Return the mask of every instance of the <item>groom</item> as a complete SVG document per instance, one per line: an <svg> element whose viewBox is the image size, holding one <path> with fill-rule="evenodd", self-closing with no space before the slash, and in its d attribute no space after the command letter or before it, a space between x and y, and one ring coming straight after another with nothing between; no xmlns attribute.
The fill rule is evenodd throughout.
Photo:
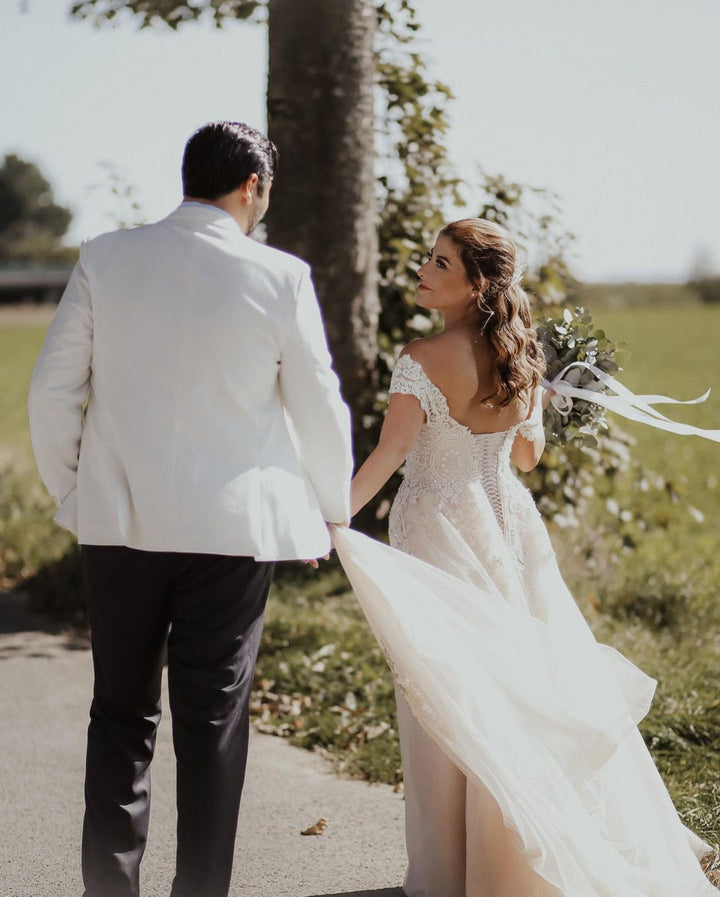
<svg viewBox="0 0 720 897"><path fill-rule="evenodd" d="M34 370L29 399L31 435L39 472L59 508L56 521L77 535L81 547L95 676L88 734L82 855L85 897L138 897L140 864L147 837L150 796L150 768L161 711L161 675L167 635L169 693L177 768L177 863L171 897L225 897L228 892L248 743L248 701L274 560L318 558L330 549L326 523L347 520L351 466L349 414L341 400L307 264L248 237L267 209L278 153L266 136L243 124L219 121L200 128L187 142L182 165L184 202L164 220L148 226L106 234L84 244Z"/></svg>

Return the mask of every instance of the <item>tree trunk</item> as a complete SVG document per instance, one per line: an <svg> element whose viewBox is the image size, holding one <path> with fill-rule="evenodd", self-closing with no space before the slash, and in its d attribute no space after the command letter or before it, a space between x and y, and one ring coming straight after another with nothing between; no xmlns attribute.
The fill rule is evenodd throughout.
<svg viewBox="0 0 720 897"><path fill-rule="evenodd" d="M268 226L269 243L302 257L311 264L336 370L355 421L356 450L361 451L363 409L369 409L374 392L379 304L377 289L377 236L374 173L374 70L373 41L376 11L373 0L269 0L269 66L268 115L269 135L280 151L279 172L272 189Z"/></svg>

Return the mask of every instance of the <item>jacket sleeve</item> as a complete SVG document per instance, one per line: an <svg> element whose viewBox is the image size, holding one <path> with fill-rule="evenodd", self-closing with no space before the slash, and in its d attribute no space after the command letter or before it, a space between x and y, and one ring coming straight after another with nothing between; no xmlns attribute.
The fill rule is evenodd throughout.
<svg viewBox="0 0 720 897"><path fill-rule="evenodd" d="M39 473L55 503L59 506L76 486L78 460L83 424L83 407L87 396L91 371L93 336L93 320L90 290L81 247L80 258L74 269L47 334L31 378L28 406L31 439Z"/></svg>
<svg viewBox="0 0 720 897"><path fill-rule="evenodd" d="M323 514L328 522L340 523L350 518L350 485L353 463L349 410L341 398L338 379L331 366L332 360L328 349L319 307L309 272L305 270L301 275L296 291L294 323L285 337L280 364L280 386L284 403L297 439L301 460L313 486Z"/></svg>

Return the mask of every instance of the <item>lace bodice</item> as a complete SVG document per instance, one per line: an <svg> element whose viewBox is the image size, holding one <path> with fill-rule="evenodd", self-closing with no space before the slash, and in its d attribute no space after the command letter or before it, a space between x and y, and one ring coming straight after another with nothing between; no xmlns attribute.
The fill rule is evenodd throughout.
<svg viewBox="0 0 720 897"><path fill-rule="evenodd" d="M463 488L469 480L477 479L481 482L499 524L504 528L505 520L502 497L502 481L505 476L513 476L509 464L510 453L515 436L519 433L527 439L538 438L539 424L528 421L501 431L485 433L475 433L451 417L447 400L439 388L428 378L419 362L405 354L397 362L391 381L390 392L413 395L418 399L426 415L426 423L407 459L405 473L405 481L411 489L432 491L449 498Z"/></svg>
<svg viewBox="0 0 720 897"><path fill-rule="evenodd" d="M406 461L404 479L391 520L391 540L397 547L406 549L403 516L420 496L433 496L432 503L440 514L450 504L461 504L468 499L468 486L479 485L488 502L498 526L517 559L521 560L522 551L517 527L523 514L517 503L525 504L529 495L510 468L510 455L514 439L519 434L528 439L538 438L541 424L534 421L527 421L498 432L475 433L451 417L447 400L442 392L427 376L420 363L407 354L397 361L389 392L413 395L418 399L426 415L426 420Z"/></svg>

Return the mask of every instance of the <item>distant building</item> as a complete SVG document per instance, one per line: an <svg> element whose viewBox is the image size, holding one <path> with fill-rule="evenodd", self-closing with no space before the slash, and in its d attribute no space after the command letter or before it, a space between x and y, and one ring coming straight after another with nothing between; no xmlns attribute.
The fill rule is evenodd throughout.
<svg viewBox="0 0 720 897"><path fill-rule="evenodd" d="M18 268L0 268L0 304L21 303L58 303L67 284L71 273L72 268Z"/></svg>

